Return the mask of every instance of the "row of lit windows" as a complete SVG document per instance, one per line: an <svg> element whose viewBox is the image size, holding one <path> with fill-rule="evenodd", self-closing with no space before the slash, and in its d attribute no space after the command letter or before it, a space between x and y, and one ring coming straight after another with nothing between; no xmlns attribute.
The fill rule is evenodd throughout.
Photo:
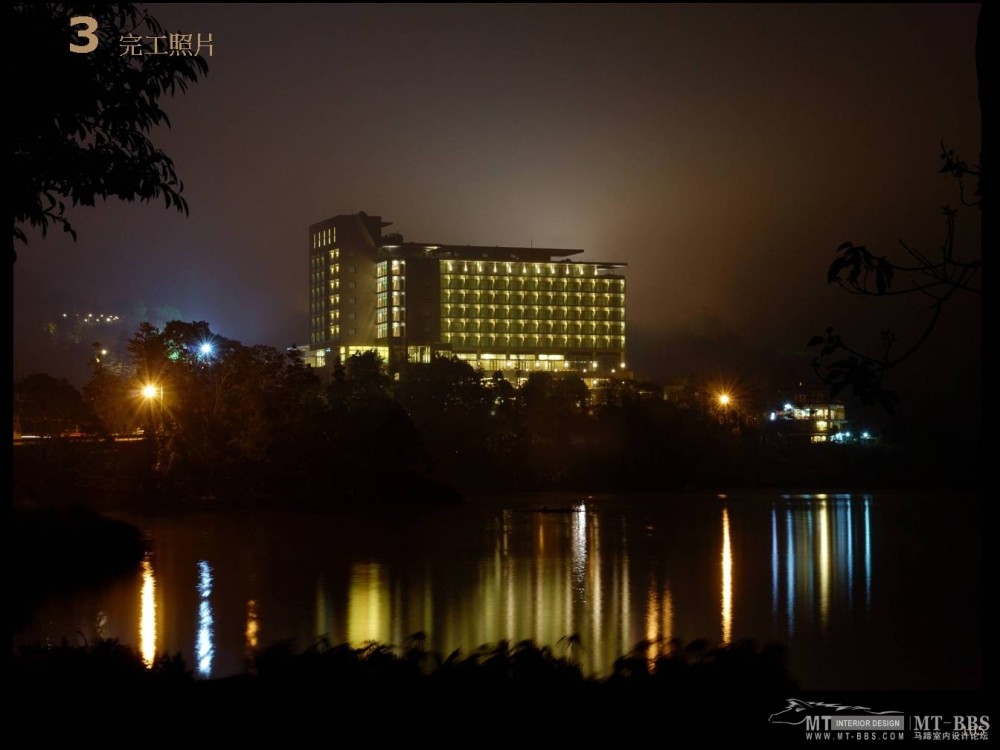
<svg viewBox="0 0 1000 750"><path fill-rule="evenodd" d="M543 305L548 306L607 306L620 308L624 306L624 295L619 294L599 293L548 292L468 291L442 291L441 302L447 304Z"/></svg>
<svg viewBox="0 0 1000 750"><path fill-rule="evenodd" d="M447 320L442 323L442 333L490 333L513 334L586 334L613 335L624 334L624 323L608 322L539 322L475 321Z"/></svg>
<svg viewBox="0 0 1000 750"><path fill-rule="evenodd" d="M498 370L534 372L534 371L565 372L572 369L572 364L568 361L523 361L511 359L483 360L473 360L469 361L474 367L481 366L486 372L494 372Z"/></svg>
<svg viewBox="0 0 1000 750"><path fill-rule="evenodd" d="M405 292L394 292L390 293L386 292L381 292L376 294L376 309L383 308L391 306L396 307L402 307L405 303Z"/></svg>
<svg viewBox="0 0 1000 750"><path fill-rule="evenodd" d="M391 312L391 322L404 322L404 312L403 308L394 305L391 310L387 307L377 308L376 313L376 322L379 324L389 322Z"/></svg>
<svg viewBox="0 0 1000 750"><path fill-rule="evenodd" d="M407 358L410 363L431 363L433 353L432 348L428 346L409 346L407 349Z"/></svg>
<svg viewBox="0 0 1000 750"><path fill-rule="evenodd" d="M387 361L389 354L388 347L348 345L339 347L339 356L342 361L355 354L363 354L369 352L373 352L384 361Z"/></svg>
<svg viewBox="0 0 1000 750"><path fill-rule="evenodd" d="M571 263L551 263L504 261L455 261L447 260L442 262L442 271L451 274L492 274L550 276L597 276L598 268L597 264Z"/></svg>
<svg viewBox="0 0 1000 750"><path fill-rule="evenodd" d="M467 362L474 367L481 367L484 371L491 372L499 370L512 371L562 371L593 372L599 370L599 363L590 357L584 358L575 357L568 360L561 355L534 354L520 354L514 353L496 354L490 353L438 351L438 356L449 357L453 356L458 359ZM625 370L625 363L621 363L620 367ZM604 367L610 366L605 362Z"/></svg>
<svg viewBox="0 0 1000 750"><path fill-rule="evenodd" d="M497 323L519 321L550 322L606 322L624 325L624 316L621 311L585 309L578 311L574 309L566 310L559 308L553 311L540 311L516 310L509 313L494 315L487 314L488 310L483 310L481 314L475 314L473 310L471 314L462 314L462 308L457 308L446 315L442 315L441 320L446 324L452 321L485 322L493 322Z"/></svg>
<svg viewBox="0 0 1000 750"><path fill-rule="evenodd" d="M510 348L588 348L586 349L620 351L624 349L624 336L578 335L559 336L526 334L496 335L456 333L442 333L442 343L463 346L499 347Z"/></svg>
<svg viewBox="0 0 1000 750"><path fill-rule="evenodd" d="M394 276L390 279L384 276L377 278L376 289L377 292L386 292L390 287L394 291L402 291L404 287L405 277L401 276Z"/></svg>
<svg viewBox="0 0 1000 750"><path fill-rule="evenodd" d="M378 323L376 326L376 339L385 339L389 336L390 328L388 323ZM401 337L405 328L405 323L401 322L393 322L391 325L391 333L392 337L397 338Z"/></svg>
<svg viewBox="0 0 1000 750"><path fill-rule="evenodd" d="M510 278L489 276L477 277L458 276L443 274L441 280L441 289L471 289L515 291L564 291L607 292L624 293L624 279L608 279L604 278L594 279L562 278L552 279L533 277Z"/></svg>
<svg viewBox="0 0 1000 750"><path fill-rule="evenodd" d="M312 239L312 247L315 248L326 246L330 244L336 243L336 227L331 227L313 234Z"/></svg>
<svg viewBox="0 0 1000 750"><path fill-rule="evenodd" d="M405 273L405 260L396 259L391 261L382 261L376 264L376 277L379 278L390 275L397 276Z"/></svg>
<svg viewBox="0 0 1000 750"><path fill-rule="evenodd" d="M339 324L334 324L329 326L329 339L338 339L340 336L341 329ZM354 328L345 328L345 334L351 336L356 335L358 329Z"/></svg>
<svg viewBox="0 0 1000 750"><path fill-rule="evenodd" d="M574 301L562 300L562 304L531 300L516 300L491 302L466 298L462 300L441 299L441 316L448 318L452 317L501 318L543 318L558 315L563 318L581 318L586 314L603 313L617 315L624 319L625 309L622 305L587 304L590 300L582 300L578 298Z"/></svg>

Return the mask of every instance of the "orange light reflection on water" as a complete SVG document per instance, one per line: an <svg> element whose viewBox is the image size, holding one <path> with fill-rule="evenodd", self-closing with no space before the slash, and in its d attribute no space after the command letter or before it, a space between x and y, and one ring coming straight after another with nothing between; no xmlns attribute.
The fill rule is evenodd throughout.
<svg viewBox="0 0 1000 750"><path fill-rule="evenodd" d="M156 615L156 584L154 572L151 563L148 558L142 561L141 604L139 628L140 650L143 661L148 668L152 668L156 655L157 620Z"/></svg>

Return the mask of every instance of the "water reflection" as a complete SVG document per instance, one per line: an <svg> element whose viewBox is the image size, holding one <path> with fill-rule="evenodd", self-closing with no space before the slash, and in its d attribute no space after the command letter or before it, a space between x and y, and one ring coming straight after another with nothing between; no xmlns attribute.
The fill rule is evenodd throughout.
<svg viewBox="0 0 1000 750"><path fill-rule="evenodd" d="M660 571L651 579L642 574L634 591L627 527L623 520L605 527L598 515L582 503L560 512L500 512L489 549L465 567L450 560L418 566L367 560L350 562L346 589L340 589L325 575L318 576L314 596L316 635L333 643L348 642L356 647L370 641L401 644L410 633L423 632L430 636L429 646L448 652L457 647L469 651L482 644L530 639L545 645L567 648L579 643L580 664L588 672L606 672L613 660L644 640L660 644L658 653L664 653L674 632L674 599L669 577Z"/></svg>
<svg viewBox="0 0 1000 750"><path fill-rule="evenodd" d="M865 572L865 592L866 614L870 614L871 600L871 531L869 497L864 497L864 550Z"/></svg>
<svg viewBox="0 0 1000 750"><path fill-rule="evenodd" d="M214 617L211 602L212 586L213 582L212 569L207 561L202 560L198 562L199 577L197 590L199 595L197 640L196 645L196 650L198 673L206 678L211 676L213 659L215 651L214 642Z"/></svg>
<svg viewBox="0 0 1000 750"><path fill-rule="evenodd" d="M729 513L728 508L724 507L722 511L722 562L721 601L722 645L729 645L732 641L732 568L733 568Z"/></svg>
<svg viewBox="0 0 1000 750"><path fill-rule="evenodd" d="M256 599L247 600L246 625L245 629L246 651L248 659L252 659L256 653L259 646L259 618Z"/></svg>
<svg viewBox="0 0 1000 750"><path fill-rule="evenodd" d="M348 624L347 641L355 646L370 641L389 643L393 641L390 629L391 621L390 600L386 567L378 563L357 563L351 566L350 586L347 610L347 620Z"/></svg>
<svg viewBox="0 0 1000 750"><path fill-rule="evenodd" d="M871 532L870 499L865 495L860 510L850 495L819 495L784 496L782 501L774 503L771 510L771 600L772 619L781 630L778 612L783 610L785 615L784 630L789 638L795 634L797 617L805 617L817 623L821 632L829 627L834 612L849 612L854 609L856 563L860 562L864 570L864 610L869 614L871 605ZM862 548L859 555L855 542L857 528L861 529ZM780 516L784 517L785 538L781 540L778 530Z"/></svg>
<svg viewBox="0 0 1000 750"><path fill-rule="evenodd" d="M658 586L654 576L650 574L649 583L646 594L646 623L647 659L652 663L661 656L669 654L672 646L673 632L673 601L669 583L663 582L662 588Z"/></svg>
<svg viewBox="0 0 1000 750"><path fill-rule="evenodd" d="M209 533L205 519L161 519L151 532L158 556L144 560L140 572L109 593L98 593L53 616L51 609L32 627L45 638L100 633L138 647L147 666L159 653L180 651L199 676L223 676L245 670L248 659L279 640L300 651L321 639L358 646L371 641L402 645L412 633L426 633L426 647L446 655L458 647L467 654L481 644L530 639L566 654L570 643L585 674L608 674L617 657L629 652L653 660L669 652L673 638L731 643L750 636L760 643L780 641L809 661L829 643L856 641L866 613L865 633L899 627L873 616L873 564L888 572L898 555L886 527L884 506L864 495L742 497L655 498L642 505L638 499L570 501L563 508L493 507L412 525L329 516L268 515L267 520L227 516ZM897 576L880 578L876 595L886 612L910 605L908 621L920 618L902 594L890 595L892 580L911 573L908 566Z"/></svg>
<svg viewBox="0 0 1000 750"><path fill-rule="evenodd" d="M156 589L156 581L151 562L148 557L141 563L141 585L140 598L141 604L139 626L139 636L140 652L146 666L151 668L155 660L157 649Z"/></svg>

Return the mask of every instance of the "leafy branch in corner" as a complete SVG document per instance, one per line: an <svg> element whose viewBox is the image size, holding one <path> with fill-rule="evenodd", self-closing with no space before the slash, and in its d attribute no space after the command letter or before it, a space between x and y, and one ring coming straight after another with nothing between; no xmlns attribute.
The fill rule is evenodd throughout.
<svg viewBox="0 0 1000 750"><path fill-rule="evenodd" d="M76 239L76 233L66 215L67 206L94 206L98 199L117 198L127 202L163 200L167 208L188 213L182 185L171 158L154 144L149 135L158 127L171 125L161 102L207 75L208 65L201 56L150 54L148 42L135 45L139 52L124 55L119 40L134 34L136 39L166 38L167 31L144 10L131 3L14 3L12 101L17 115L9 119L14 149L13 172L13 244L27 244L26 226L35 227L43 236L52 228L60 228ZM85 54L73 54L69 44L79 41L69 19L79 15L91 17L97 22L98 47Z"/></svg>
<svg viewBox="0 0 1000 750"><path fill-rule="evenodd" d="M981 257L963 259L957 255L955 245L958 210L945 206L943 213L946 228L945 237L937 254L928 254L900 240L905 255L900 261L873 254L864 246L846 242L837 247L838 256L828 270L827 281L854 295L882 297L917 294L929 298L929 315L923 331L912 344L899 353L895 348L896 336L890 331L881 331L881 350L875 353L867 353L847 344L832 328L827 328L825 334L812 337L808 343L809 347L822 347L812 363L813 370L830 388L831 397L836 398L846 387L865 404L879 403L886 411L892 412L899 403L899 396L885 387L887 374L918 351L929 338L940 320L943 308L954 295L961 292L981 296ZM942 144L940 173L955 177L958 181L962 206L981 208L981 165L964 163ZM966 178L974 178L976 183L972 199L967 198Z"/></svg>

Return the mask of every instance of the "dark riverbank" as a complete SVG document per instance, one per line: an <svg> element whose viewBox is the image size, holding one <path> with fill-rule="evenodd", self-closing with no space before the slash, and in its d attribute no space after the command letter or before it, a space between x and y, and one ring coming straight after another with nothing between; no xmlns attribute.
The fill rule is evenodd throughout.
<svg viewBox="0 0 1000 750"><path fill-rule="evenodd" d="M92 511L80 508L48 509L14 508L13 513L13 558L18 566L13 585L14 621L15 627L29 617L37 603L54 594L97 585L134 570L146 553L146 546L140 531L134 525L104 517Z"/></svg>
<svg viewBox="0 0 1000 750"><path fill-rule="evenodd" d="M558 471L553 466L530 463L503 471L486 456L481 463L445 462L434 474L414 473L389 464L369 476L331 474L318 469L293 471L276 463L223 466L212 472L156 472L151 462L151 447L144 441L121 442L79 439L54 439L14 446L14 504L31 507L86 507L101 511L161 512L180 508L227 507L265 507L394 511L403 508L451 507L464 496L496 492L564 491L581 493L694 490L796 489L802 491L905 489L973 489L979 486L978 470L971 470L965 454L884 446L786 444L769 446L740 439L705 447L688 455L670 457L639 449L610 458L592 446L579 446L579 455L567 454Z"/></svg>
<svg viewBox="0 0 1000 750"><path fill-rule="evenodd" d="M180 657L162 655L151 665L145 664L140 654L112 640L97 640L79 645L21 648L14 656L14 684L18 686L18 701L28 703L42 696L55 702L64 699L90 705L89 696L101 695L101 700L142 697L141 702L163 701L173 705L251 706L266 709L289 704L324 704L363 710L405 710L408 705L435 705L440 708L475 705L484 713L512 702L547 713L554 707L609 707L656 701L658 719L678 719L707 712L706 699L739 699L742 706L757 705L764 714L798 689L786 669L783 650L776 646L759 647L748 641L711 649L705 641L674 643L672 653L653 661L646 658L647 643L616 660L613 674L601 679L584 676L574 657L575 640L569 638L554 646L539 646L529 641L486 645L471 653L454 652L444 655L424 650L421 633L413 635L400 648L373 643L358 648L321 642L301 654L276 646L252 658L244 675L212 680L197 679ZM521 720L514 714L501 721L506 724Z"/></svg>

